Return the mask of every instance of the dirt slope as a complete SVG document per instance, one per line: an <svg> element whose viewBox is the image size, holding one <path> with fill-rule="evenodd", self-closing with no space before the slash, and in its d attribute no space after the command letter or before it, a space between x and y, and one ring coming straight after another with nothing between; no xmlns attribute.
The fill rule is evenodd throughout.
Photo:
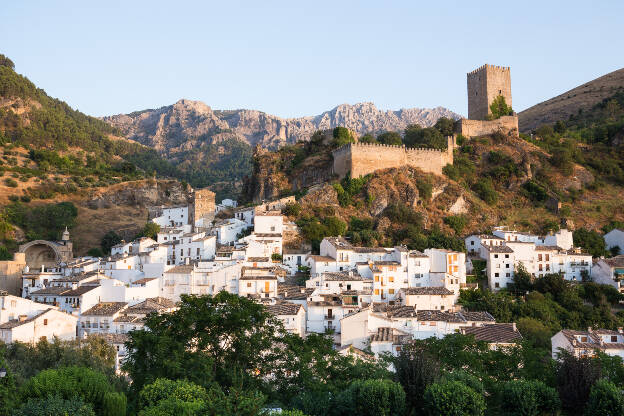
<svg viewBox="0 0 624 416"><path fill-rule="evenodd" d="M612 96L618 89L624 89L624 68L610 73L589 82L583 84L562 94L548 100L535 105L519 113L519 127L521 132L529 132L543 124L553 123L559 120L564 120L568 119L570 115L578 113L579 109L586 110L608 97Z"/></svg>

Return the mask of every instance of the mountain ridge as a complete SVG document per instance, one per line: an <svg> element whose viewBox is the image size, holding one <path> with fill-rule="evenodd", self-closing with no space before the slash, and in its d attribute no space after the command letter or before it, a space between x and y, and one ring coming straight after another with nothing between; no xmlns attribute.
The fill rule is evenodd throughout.
<svg viewBox="0 0 624 416"><path fill-rule="evenodd" d="M317 130L331 129L338 126L347 127L359 135L366 133L378 133L384 131L402 131L407 125L416 123L426 127L431 126L441 117L459 119L460 115L442 107L430 108L413 108L394 110L380 110L371 102L351 104L340 104L329 110L317 115L291 118L283 118L254 109L215 110L201 101L182 99L171 105L129 113L102 117L104 121L119 129L128 137L170 156L184 150L188 150L202 141L208 139L213 142L218 142L226 138L236 138L254 146L258 144L268 148L275 148L284 143L293 143L300 140L306 140Z"/></svg>

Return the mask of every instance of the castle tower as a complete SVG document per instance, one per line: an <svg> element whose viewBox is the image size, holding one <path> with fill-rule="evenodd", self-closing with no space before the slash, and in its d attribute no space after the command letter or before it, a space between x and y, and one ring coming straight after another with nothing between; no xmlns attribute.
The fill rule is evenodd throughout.
<svg viewBox="0 0 624 416"><path fill-rule="evenodd" d="M467 74L468 106L468 119L475 120L486 120L488 115L491 114L490 106L494 99L500 95L504 97L507 105L511 107L512 103L510 73L510 68L486 64L478 68Z"/></svg>
<svg viewBox="0 0 624 416"><path fill-rule="evenodd" d="M193 198L193 204L189 207L191 211L190 215L191 219L191 225L196 225L202 219L211 221L214 219L215 211L215 193L207 189L198 189L194 191Z"/></svg>

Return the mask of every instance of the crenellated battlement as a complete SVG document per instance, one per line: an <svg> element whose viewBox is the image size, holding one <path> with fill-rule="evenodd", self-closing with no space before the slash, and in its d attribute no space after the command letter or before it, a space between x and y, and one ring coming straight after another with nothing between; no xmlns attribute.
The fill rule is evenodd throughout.
<svg viewBox="0 0 624 416"><path fill-rule="evenodd" d="M485 64L480 67L472 71L467 73L468 76L470 76L481 72L488 68L493 69L500 71L505 71L509 72L510 71L510 67L508 67L500 66L496 65Z"/></svg>
<svg viewBox="0 0 624 416"><path fill-rule="evenodd" d="M453 163L453 152L454 142L453 137L448 137L448 150L424 148L409 148L405 146L364 143L353 143L344 145L332 152L334 161L333 166L334 173L341 177L349 173L354 177L362 176L380 169L394 168L404 166L409 166L421 169L426 172L441 174L444 166Z"/></svg>

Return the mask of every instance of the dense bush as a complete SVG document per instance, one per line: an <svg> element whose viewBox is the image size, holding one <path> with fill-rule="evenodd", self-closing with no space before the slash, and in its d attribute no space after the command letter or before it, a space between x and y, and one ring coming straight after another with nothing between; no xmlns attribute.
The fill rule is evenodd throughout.
<svg viewBox="0 0 624 416"><path fill-rule="evenodd" d="M589 399L585 411L585 415L589 416L598 415L611 416L624 415L624 396L621 389L614 384L605 379L601 379L596 382L591 389Z"/></svg>
<svg viewBox="0 0 624 416"><path fill-rule="evenodd" d="M583 248L593 256L593 257L608 256L608 254L603 236L596 231L592 230L591 231L584 228L579 228L573 232L573 240L574 246Z"/></svg>
<svg viewBox="0 0 624 416"><path fill-rule="evenodd" d="M78 211L72 202L63 202L55 204L49 204L34 206L25 205L20 202L15 202L5 207L5 212L6 217L9 222L22 228L24 231L28 240L42 239L49 240L59 240L62 232L66 227L70 229L74 226Z"/></svg>
<svg viewBox="0 0 624 416"><path fill-rule="evenodd" d="M536 416L557 415L560 405L559 399L555 389L547 386L542 382L538 381L518 380L513 380L508 382L503 386L502 401L502 407L504 414L514 416Z"/></svg>
<svg viewBox="0 0 624 416"><path fill-rule="evenodd" d="M473 189L478 196L489 205L495 205L498 200L498 194L494 188L492 182L488 177L480 179L474 184Z"/></svg>
<svg viewBox="0 0 624 416"><path fill-rule="evenodd" d="M424 394L424 406L425 414L431 416L447 415L452 416L479 416L483 415L486 407L483 397L472 389L461 382L457 381L452 381L444 383L434 383L427 388Z"/></svg>

